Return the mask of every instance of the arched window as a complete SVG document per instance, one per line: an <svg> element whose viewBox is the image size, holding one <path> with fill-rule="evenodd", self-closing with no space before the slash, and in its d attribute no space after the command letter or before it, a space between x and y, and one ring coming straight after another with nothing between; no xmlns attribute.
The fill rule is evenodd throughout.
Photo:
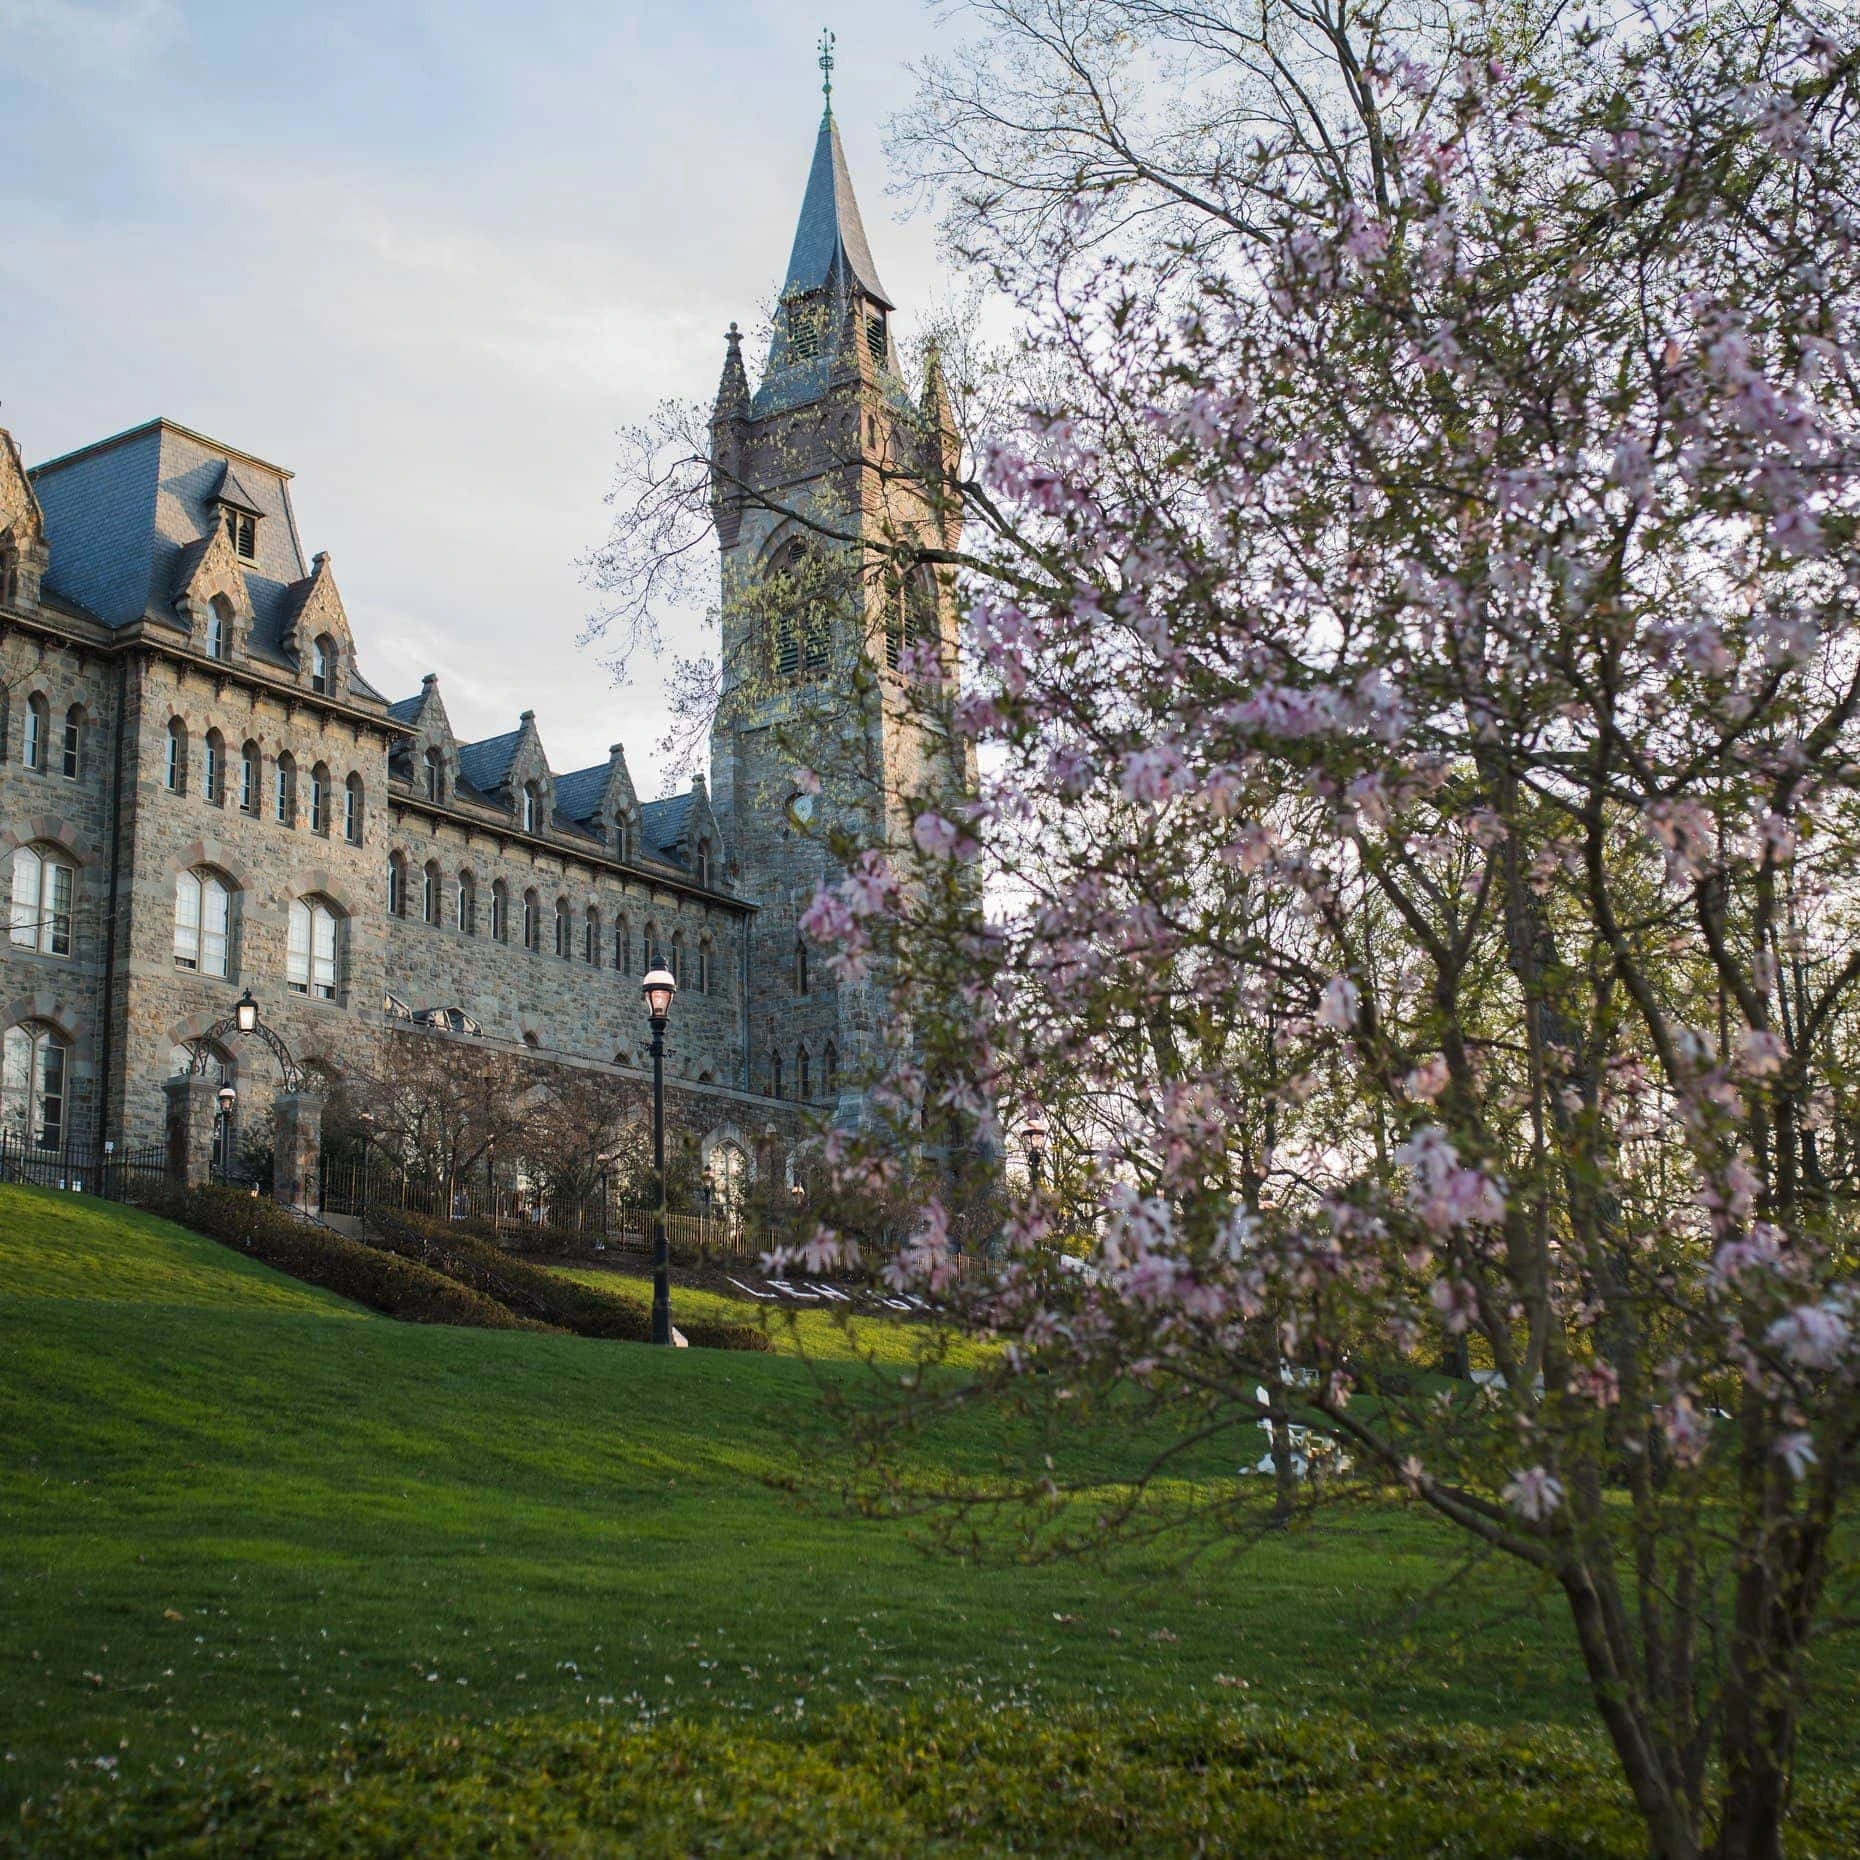
<svg viewBox="0 0 1860 1860"><path fill-rule="evenodd" d="M491 933L494 940L500 943L507 942L509 933L508 910L508 889L502 878L494 881L492 893Z"/></svg>
<svg viewBox="0 0 1860 1860"><path fill-rule="evenodd" d="M341 986L342 920L335 906L325 898L313 895L293 900L290 909L287 961L287 985L293 993L324 999L335 999Z"/></svg>
<svg viewBox="0 0 1860 1860"><path fill-rule="evenodd" d="M524 832L534 834L541 831L542 806L541 785L532 781L524 786L521 796L521 827Z"/></svg>
<svg viewBox="0 0 1860 1860"><path fill-rule="evenodd" d="M470 871L462 871L458 874L456 892L456 920L459 931L465 936L475 936L477 931L475 881Z"/></svg>
<svg viewBox="0 0 1860 1860"><path fill-rule="evenodd" d="M796 1069L797 1099L805 1101L811 1097L811 1077L810 1056L804 1043L797 1047Z"/></svg>
<svg viewBox="0 0 1860 1860"><path fill-rule="evenodd" d="M695 880L699 885L709 887L712 882L712 852L710 840L706 837L698 840L694 857L693 868Z"/></svg>
<svg viewBox="0 0 1860 1860"><path fill-rule="evenodd" d="M388 911L391 916L399 917L406 915L407 903L406 876L406 859L400 851L390 853L388 864Z"/></svg>
<svg viewBox="0 0 1860 1860"><path fill-rule="evenodd" d="M777 594L778 612L774 631L777 674L788 677L825 670L830 659L831 611L822 576L805 543L798 538L789 542L777 555L772 573L781 581Z"/></svg>
<svg viewBox="0 0 1860 1860"><path fill-rule="evenodd" d="M616 971L623 974L630 972L631 962L630 933L628 919L623 914L616 919L614 930L613 949L613 965Z"/></svg>
<svg viewBox="0 0 1860 1860"><path fill-rule="evenodd" d="M779 1100L784 1097L783 1080L783 1065L781 1053L777 1052L771 1055L770 1064L770 1097Z"/></svg>
<svg viewBox="0 0 1860 1860"><path fill-rule="evenodd" d="M338 649L332 636L325 634L317 638L312 646L311 681L313 690L326 697L335 695Z"/></svg>
<svg viewBox="0 0 1860 1860"><path fill-rule="evenodd" d="M923 565L914 570L897 588L886 606L885 653L888 668L895 671L900 667L905 647L935 636L937 629L938 589L933 569Z"/></svg>
<svg viewBox="0 0 1860 1860"><path fill-rule="evenodd" d="M436 926L440 923L442 880L440 868L436 860L429 860L423 867L421 897L422 919L427 924Z"/></svg>
<svg viewBox="0 0 1860 1860"><path fill-rule="evenodd" d="M176 967L223 978L230 974L232 890L220 875L203 867L180 874L176 882L173 950Z"/></svg>
<svg viewBox="0 0 1860 1860"><path fill-rule="evenodd" d="M427 800L440 803L445 799L443 757L440 748L432 747L425 752L424 762L425 792Z"/></svg>
<svg viewBox="0 0 1860 1860"><path fill-rule="evenodd" d="M215 1043L176 1044L169 1051L169 1075L183 1075L191 1072L196 1056L204 1049L209 1064L204 1076L217 1082L227 1082L235 1076L236 1067L229 1055Z"/></svg>
<svg viewBox="0 0 1860 1860"><path fill-rule="evenodd" d="M249 814L255 814L259 811L262 780L262 764L258 743L248 739L242 747L240 778L240 807Z"/></svg>
<svg viewBox="0 0 1860 1860"><path fill-rule="evenodd" d="M214 596L209 609L206 627L206 652L209 657L216 660L224 660L230 657L232 626L232 613L231 604L224 595Z"/></svg>
<svg viewBox="0 0 1860 1860"><path fill-rule="evenodd" d="M345 785L344 818L344 837L350 844L361 845L365 794L361 776L353 771L347 778Z"/></svg>
<svg viewBox="0 0 1860 1860"><path fill-rule="evenodd" d="M838 1055L835 1043L829 1039L824 1048L822 1059L822 1079L823 1095L836 1096L838 1089Z"/></svg>
<svg viewBox="0 0 1860 1860"><path fill-rule="evenodd" d="M630 821L623 815L616 819L614 827L615 857L619 862L628 862L631 856L632 835Z"/></svg>
<svg viewBox="0 0 1860 1860"><path fill-rule="evenodd" d="M278 756L275 772L275 817L278 823L290 827L295 825L297 806L295 761L287 750Z"/></svg>
<svg viewBox="0 0 1860 1860"><path fill-rule="evenodd" d="M526 948L533 952L539 951L541 946L541 906L538 893L531 887L525 891L523 897L523 941Z"/></svg>
<svg viewBox="0 0 1860 1860"><path fill-rule="evenodd" d="M170 721L167 732L165 773L165 785L169 791L177 794L185 792L188 756L188 742L186 726L179 718Z"/></svg>
<svg viewBox="0 0 1860 1860"><path fill-rule="evenodd" d="M804 938L797 937L794 953L794 991L799 996L807 996L810 991L809 952Z"/></svg>
<svg viewBox="0 0 1860 1860"><path fill-rule="evenodd" d="M225 750L223 737L217 729L210 729L205 737L203 747L203 794L208 803L217 806L223 804L225 780Z"/></svg>
<svg viewBox="0 0 1860 1860"><path fill-rule="evenodd" d="M698 994L710 993L713 987L714 950L708 938L704 938L698 943L694 976L694 988Z"/></svg>
<svg viewBox="0 0 1860 1860"><path fill-rule="evenodd" d="M684 934L681 929L673 932L671 941L670 960L670 970L676 982L682 987L686 984L686 950Z"/></svg>
<svg viewBox="0 0 1860 1860"><path fill-rule="evenodd" d="M559 896L554 905L554 944L556 956L563 959L571 959L573 943L571 909L566 898Z"/></svg>
<svg viewBox="0 0 1860 1860"><path fill-rule="evenodd" d="M78 780L81 774L85 713L82 705L74 704L67 709L64 722L61 765L63 774L67 779Z"/></svg>
<svg viewBox="0 0 1860 1860"><path fill-rule="evenodd" d="M60 1147L65 1135L69 1049L55 1029L38 1022L26 1022L8 1028L0 1042L0 1128L19 1142L48 1150Z"/></svg>
<svg viewBox="0 0 1860 1860"><path fill-rule="evenodd" d="M591 904L586 907L584 923L584 960L591 965L598 966L602 959L602 929L600 913L597 906Z"/></svg>
<svg viewBox="0 0 1860 1860"><path fill-rule="evenodd" d="M44 773L48 756L49 706L43 695L35 692L29 696L24 722L22 758L25 767Z"/></svg>
<svg viewBox="0 0 1860 1860"><path fill-rule="evenodd" d="M310 819L312 828L316 833L328 835L330 824L331 775L327 765L320 762L312 767L310 793Z"/></svg>
<svg viewBox="0 0 1860 1860"><path fill-rule="evenodd" d="M75 867L50 846L20 846L12 854L12 903L10 937L13 946L55 956L69 956L72 950Z"/></svg>
<svg viewBox="0 0 1860 1860"><path fill-rule="evenodd" d="M640 951L642 973L664 965L655 925L648 921L643 928Z"/></svg>

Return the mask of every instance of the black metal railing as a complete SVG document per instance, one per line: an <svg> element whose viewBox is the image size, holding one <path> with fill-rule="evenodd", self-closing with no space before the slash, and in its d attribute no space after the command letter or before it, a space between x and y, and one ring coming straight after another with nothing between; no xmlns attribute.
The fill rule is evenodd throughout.
<svg viewBox="0 0 1860 1860"><path fill-rule="evenodd" d="M54 1146L31 1143L10 1132L0 1131L0 1181L63 1191L87 1193L121 1201L133 1199L137 1185L165 1181L168 1171L165 1146L157 1144L129 1148L68 1140Z"/></svg>
<svg viewBox="0 0 1860 1860"><path fill-rule="evenodd" d="M526 1235L555 1242L581 1240L591 1249L650 1250L651 1208L622 1199L611 1179L600 1179L580 1192L516 1177L492 1176L480 1161L452 1178L409 1172L376 1157L364 1162L325 1156L320 1170L320 1205L324 1212L365 1218L371 1210L408 1212L442 1220L485 1222L519 1246ZM738 1217L714 1212L666 1214L667 1238L673 1248L718 1258L755 1259L776 1243L770 1234Z"/></svg>

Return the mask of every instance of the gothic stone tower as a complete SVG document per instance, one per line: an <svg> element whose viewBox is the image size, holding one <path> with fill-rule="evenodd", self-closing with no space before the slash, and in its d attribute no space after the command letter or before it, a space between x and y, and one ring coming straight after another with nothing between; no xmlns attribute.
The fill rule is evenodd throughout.
<svg viewBox="0 0 1860 1860"><path fill-rule="evenodd" d="M914 642L954 659L954 616L947 577L914 556L922 548L954 548L959 521L941 489L952 481L957 451L948 397L933 353L918 397L905 385L891 323L895 305L876 274L828 96L761 382L751 393L734 325L712 420L713 500L722 553L722 690L711 746L711 796L742 892L756 903L749 1061L752 1087L786 1097L834 1101L837 1122L859 1121L857 1080L885 1017L882 977L842 984L799 936L798 921L820 880L840 872L828 836L841 827L863 844L892 840L908 828L908 801L962 777L962 762L906 712L900 673ZM802 771L820 778L813 794Z"/></svg>

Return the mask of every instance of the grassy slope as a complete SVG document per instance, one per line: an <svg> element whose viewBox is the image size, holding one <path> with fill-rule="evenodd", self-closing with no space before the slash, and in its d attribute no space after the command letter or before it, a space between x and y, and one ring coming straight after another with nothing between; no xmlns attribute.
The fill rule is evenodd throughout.
<svg viewBox="0 0 1860 1860"><path fill-rule="evenodd" d="M1406 1603L1449 1573L1440 1539L1404 1513L1365 1514L1317 1536L1280 1539L1182 1582L1132 1556L1111 1569L974 1570L920 1556L901 1531L798 1508L766 1482L792 1475L817 1371L789 1357L662 1351L575 1339L397 1325L290 1282L181 1230L73 1198L0 1188L0 1801L35 1794L104 1760L126 1777L195 1766L218 1739L252 1732L319 1747L343 1727L421 1712L490 1720L528 1712L786 1721L843 1704L931 1695L1137 1707L1252 1700L1278 1707L1344 1706L1379 1720L1584 1721L1556 1620L1503 1573L1463 1574L1423 1627L1458 1624L1446 1640L1411 1658Z"/></svg>

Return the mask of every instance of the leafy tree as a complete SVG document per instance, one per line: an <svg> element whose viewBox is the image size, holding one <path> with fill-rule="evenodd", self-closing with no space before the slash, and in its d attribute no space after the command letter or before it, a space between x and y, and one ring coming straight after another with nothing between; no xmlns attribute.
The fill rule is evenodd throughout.
<svg viewBox="0 0 1860 1860"><path fill-rule="evenodd" d="M861 1420L885 1504L926 1502L891 1470L886 1443L951 1403L1000 1399L1059 1418L1133 1400L1176 1414L1184 1438L1307 1429L1367 1481L1542 1573L1564 1596L1595 1701L1660 1860L1779 1855L1812 1642L1850 1553L1841 1533L1860 1441L1853 1118L1860 1077L1860 624L1855 585L1860 43L1850 13L1809 3L1627 10L1604 29L1512 8L996 0L971 53L932 68L903 143L951 200L951 237L1018 296L1043 389L968 488L972 608L963 678L921 657L908 666L925 717L975 743L984 778L971 801L917 797L908 844L866 848L806 919L843 968L884 967L899 1027L868 1131L829 1142L837 1196L868 1201L812 1243L817 1260L915 1201L914 1233L889 1270L1004 1342L992 1376L909 1391ZM962 1272L926 1124L950 1119L999 1144L1034 1103L1055 1131L1044 1183L1015 1178L993 1258ZM1074 1507L1043 1469L1025 1482L1022 1548L1064 1550L1167 1517L1166 1484ZM1239 1532L1259 1515L1244 1489L1194 1522ZM968 1521L1001 1511L994 1487L934 1499Z"/></svg>

